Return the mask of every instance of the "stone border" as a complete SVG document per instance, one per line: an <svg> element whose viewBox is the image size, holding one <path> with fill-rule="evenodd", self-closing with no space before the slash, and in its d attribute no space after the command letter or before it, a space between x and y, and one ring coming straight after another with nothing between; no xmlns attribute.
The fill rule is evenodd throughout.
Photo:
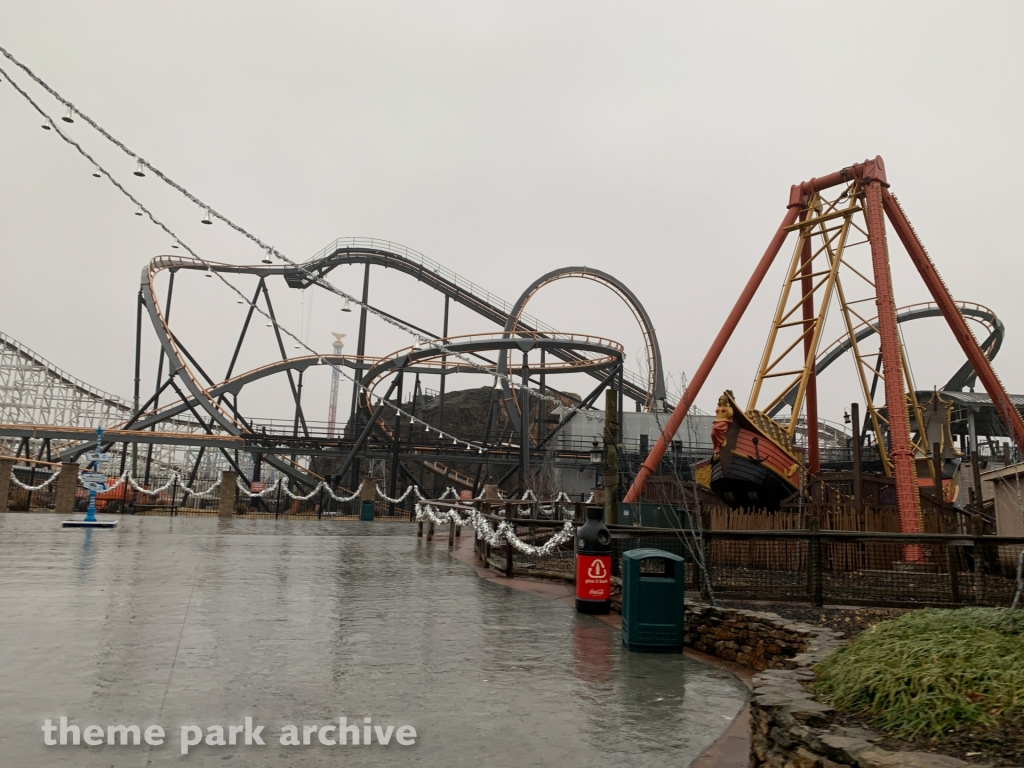
<svg viewBox="0 0 1024 768"><path fill-rule="evenodd" d="M842 637L831 630L786 620L776 614L710 606L693 602L686 607L686 644L705 653L757 669L750 702L751 724L750 768L979 768L953 757L925 752L891 752L874 744L882 736L864 729L843 727L835 724L835 710L817 701L807 686L816 676L812 668L844 644Z"/></svg>

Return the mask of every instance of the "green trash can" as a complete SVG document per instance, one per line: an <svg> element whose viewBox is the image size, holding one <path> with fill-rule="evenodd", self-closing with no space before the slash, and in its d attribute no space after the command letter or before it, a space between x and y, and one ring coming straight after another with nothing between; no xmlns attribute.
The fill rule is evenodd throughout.
<svg viewBox="0 0 1024 768"><path fill-rule="evenodd" d="M365 499L361 501L360 516L360 521L373 521L375 517L375 501L373 500Z"/></svg>
<svg viewBox="0 0 1024 768"><path fill-rule="evenodd" d="M681 653L684 645L684 615L685 581L684 559L678 555L657 549L644 548L625 551L622 556L622 640L629 651Z"/></svg>

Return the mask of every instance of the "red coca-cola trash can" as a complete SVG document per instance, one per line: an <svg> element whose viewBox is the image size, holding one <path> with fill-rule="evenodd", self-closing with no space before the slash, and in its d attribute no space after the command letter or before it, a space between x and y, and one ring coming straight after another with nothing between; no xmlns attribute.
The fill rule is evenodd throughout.
<svg viewBox="0 0 1024 768"><path fill-rule="evenodd" d="M588 614L606 614L610 613L611 591L611 535L603 521L603 508L599 506L587 506L585 524L577 529L575 546L576 554L576 595L575 604L577 612Z"/></svg>

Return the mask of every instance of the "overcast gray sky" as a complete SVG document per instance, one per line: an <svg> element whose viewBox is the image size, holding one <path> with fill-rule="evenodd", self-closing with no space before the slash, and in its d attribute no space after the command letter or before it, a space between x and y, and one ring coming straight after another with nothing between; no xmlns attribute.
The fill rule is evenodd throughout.
<svg viewBox="0 0 1024 768"><path fill-rule="evenodd" d="M1009 329L996 366L1009 390L1024 392L1022 265L1019 240L1024 6L1018 3L866 2L845 5L792 3L390 2L7 2L0 22L0 43L141 155L295 260L304 260L338 236L376 236L414 248L510 301L535 277L559 265L585 264L619 275L642 300L655 321L669 371L692 374L785 211L790 185L881 153L895 190L956 297L992 306ZM7 84L0 84L0 328L75 375L109 391L131 396L135 301L141 268L171 244L54 135ZM135 179L128 159L111 151L80 121L68 129L208 259L254 263L261 253L223 226L200 226L200 212L151 178ZM243 313L228 291L196 279L181 282L174 310L182 336L213 371L222 373ZM565 282L541 292L529 310L561 330L600 333L625 342L631 359L642 351L632 316L595 287ZM789 248L785 249L699 400L706 409L726 386L746 396L763 346ZM963 360L940 320L906 330L918 386L941 385ZM432 329L440 326L441 300L402 276L380 274L370 294L375 303ZM327 351L333 330L354 335L357 313L341 314L339 300L322 293L312 300L311 344ZM897 299L903 305L928 296L894 240L890 239ZM848 362L823 385L824 416L837 420L852 395ZM252 393L245 408L253 416L285 416L282 388ZM300 296L277 288L284 323L298 330L302 323ZM326 419L327 376L310 381L310 419ZM244 368L270 361L275 353L266 334L243 353ZM374 331L372 353L385 354L408 342L399 332ZM493 330L478 318L457 312L452 332ZM359 288L357 271L337 270L331 280L353 293ZM142 388L153 388L150 364ZM156 349L147 327L147 356Z"/></svg>

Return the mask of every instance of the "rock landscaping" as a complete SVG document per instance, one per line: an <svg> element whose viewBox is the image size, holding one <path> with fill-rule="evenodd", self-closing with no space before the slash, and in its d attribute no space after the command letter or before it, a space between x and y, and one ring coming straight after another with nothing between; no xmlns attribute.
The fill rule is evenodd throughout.
<svg viewBox="0 0 1024 768"><path fill-rule="evenodd" d="M877 768L903 766L910 768L959 768L977 764L941 754L915 750L892 750L884 747L885 737L873 731L843 722L843 718L830 706L818 700L809 687L817 679L814 667L845 645L841 632L788 620L773 613L691 603L686 606L686 644L696 650L758 670L751 699L751 768Z"/></svg>

